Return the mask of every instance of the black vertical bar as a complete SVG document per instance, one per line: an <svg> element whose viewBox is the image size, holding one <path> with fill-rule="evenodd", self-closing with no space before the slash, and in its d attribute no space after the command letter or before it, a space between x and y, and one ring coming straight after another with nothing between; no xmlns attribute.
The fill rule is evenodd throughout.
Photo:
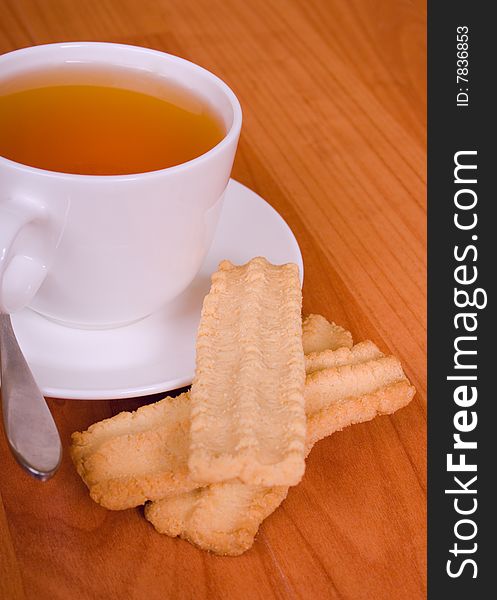
<svg viewBox="0 0 497 600"><path fill-rule="evenodd" d="M497 395L491 385L492 377L497 376L497 347L491 344L497 333L493 311L497 256L497 232L493 217L497 194L491 187L497 173L495 142L497 132L493 94L497 53L497 30L490 14L493 2L431 0L428 5L428 413L428 596L433 599L486 598L495 596L490 580L495 568L490 543L496 521L490 514L497 500L490 490L496 470L493 464L497 451L490 441L491 430L497 427L494 420ZM463 461L476 471L464 470ZM456 162L465 166L455 172ZM457 348L464 351L456 359Z"/></svg>

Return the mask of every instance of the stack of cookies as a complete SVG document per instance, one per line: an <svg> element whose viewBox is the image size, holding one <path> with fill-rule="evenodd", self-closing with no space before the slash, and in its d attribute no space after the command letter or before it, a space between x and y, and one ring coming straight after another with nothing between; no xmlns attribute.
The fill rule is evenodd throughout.
<svg viewBox="0 0 497 600"><path fill-rule="evenodd" d="M72 458L93 499L106 508L120 510L145 504L145 516L160 533L185 538L199 547L223 555L239 555L251 547L260 524L283 502L290 486L298 484L305 471L305 458L317 441L349 425L369 420L377 415L391 413L409 403L415 393L395 356L386 356L369 340L353 345L351 333L315 314L301 321L301 289L296 265L274 266L262 258L256 258L239 268L225 260L213 276L211 290L204 302L198 335L196 372L191 391L94 424L86 432L73 434Z"/></svg>

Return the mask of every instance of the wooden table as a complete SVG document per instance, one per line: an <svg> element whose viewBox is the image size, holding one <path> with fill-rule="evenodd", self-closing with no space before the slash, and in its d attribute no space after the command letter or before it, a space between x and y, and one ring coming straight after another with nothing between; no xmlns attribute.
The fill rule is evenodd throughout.
<svg viewBox="0 0 497 600"><path fill-rule="evenodd" d="M372 339L380 347L399 356L418 392L410 406L394 415L352 427L319 443L310 455L304 482L291 490L285 503L263 524L253 549L238 558L218 558L181 541L156 534L138 509L111 513L91 502L66 453L60 473L49 483L39 484L19 470L0 435L0 598L7 600L26 598L41 600L103 599L316 598L381 600L422 599L426 593L425 461L426 392L425 61L425 4L416 0L0 0L0 53L34 44L72 40L101 40L149 46L185 57L217 73L235 90L244 109L244 127L233 175L267 199L285 218L297 236L305 261L304 311L321 313L352 330L355 340ZM150 400L83 402L56 400L49 401L66 447L71 431L84 429L93 422Z"/></svg>

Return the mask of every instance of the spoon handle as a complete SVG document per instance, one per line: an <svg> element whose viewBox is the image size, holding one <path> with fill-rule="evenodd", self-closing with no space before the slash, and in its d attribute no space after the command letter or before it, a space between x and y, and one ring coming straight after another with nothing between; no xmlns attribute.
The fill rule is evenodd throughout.
<svg viewBox="0 0 497 600"><path fill-rule="evenodd" d="M13 330L9 314L0 314L0 358L4 428L11 449L17 461L32 475L41 480L49 479L57 470L61 462L62 452L60 437L51 413L41 392L21 351Z"/></svg>

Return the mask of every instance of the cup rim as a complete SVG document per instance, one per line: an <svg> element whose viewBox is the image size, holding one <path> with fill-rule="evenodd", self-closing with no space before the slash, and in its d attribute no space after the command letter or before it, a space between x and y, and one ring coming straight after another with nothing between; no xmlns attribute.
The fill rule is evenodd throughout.
<svg viewBox="0 0 497 600"><path fill-rule="evenodd" d="M7 56L9 60L13 55L28 55L38 52L40 48L95 47L99 46L104 49L110 46L127 51L159 56L167 59L172 62L181 63L203 74L221 89L229 101L233 112L233 120L230 127L223 138L214 146L206 152L188 161L161 169L136 173L113 175L99 175L68 173L44 169L17 162L0 155L0 162L28 173L80 181L87 179L94 181L104 181L115 182L133 180L140 178L151 178L171 173L176 173L189 168L194 164L203 162L219 152L238 138L241 129L242 119L242 110L238 98L228 85L219 77L207 69L191 61L172 54L146 47L108 42L82 41L71 41L29 46L0 55L0 66Z"/></svg>

